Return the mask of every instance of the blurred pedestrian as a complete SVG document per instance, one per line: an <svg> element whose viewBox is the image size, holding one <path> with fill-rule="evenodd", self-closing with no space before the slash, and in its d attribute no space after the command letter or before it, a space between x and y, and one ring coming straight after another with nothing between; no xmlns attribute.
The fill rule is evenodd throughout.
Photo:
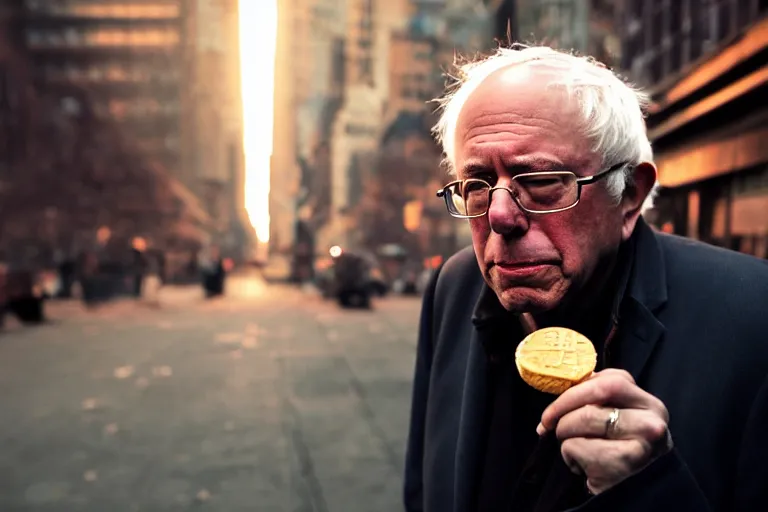
<svg viewBox="0 0 768 512"><path fill-rule="evenodd" d="M98 257L94 251L88 250L84 250L79 254L77 265L77 281L79 282L80 294L85 305L90 307L103 298L100 293L98 280L99 276L99 262Z"/></svg>
<svg viewBox="0 0 768 512"><path fill-rule="evenodd" d="M147 270L148 259L145 253L146 251L146 244L142 239L135 240L131 251L132 258L130 269L132 277L132 293L135 298L140 298L142 294L142 287Z"/></svg>
<svg viewBox="0 0 768 512"><path fill-rule="evenodd" d="M200 264L204 289L206 298L210 298L222 295L224 290L224 284L226 275L226 271L224 265L224 261L217 246L211 246L208 250L203 252Z"/></svg>
<svg viewBox="0 0 768 512"><path fill-rule="evenodd" d="M146 257L147 262L146 273L143 285L143 294L142 298L146 304L158 308L160 304L159 299L160 291L163 285L162 274L162 263L158 254L151 254Z"/></svg>
<svg viewBox="0 0 768 512"><path fill-rule="evenodd" d="M641 215L652 199L657 175L643 117L647 97L592 60L542 47L505 48L460 70L458 82L444 98L436 132L456 179L440 191L451 215L469 221L474 246L450 258L433 276L423 299L405 477L405 508L409 511L451 512L456 511L763 511L768 503L768 314L768 264L755 258L651 230ZM570 327L592 340L598 353L596 374L556 398L524 384L515 365L515 347L535 327Z"/></svg>

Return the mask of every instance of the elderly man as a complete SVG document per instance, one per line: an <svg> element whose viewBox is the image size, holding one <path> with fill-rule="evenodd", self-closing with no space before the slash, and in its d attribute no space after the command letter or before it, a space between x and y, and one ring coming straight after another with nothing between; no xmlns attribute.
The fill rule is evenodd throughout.
<svg viewBox="0 0 768 512"><path fill-rule="evenodd" d="M425 294L419 337L405 480L405 508L409 511L730 511L767 510L768 494L768 265L758 259L652 231L640 215L652 198L657 176L642 114L645 97L596 62L538 46L501 49L488 58L464 67L455 88L444 98L442 116L435 130L456 179L440 191L452 216L469 221L474 246L455 255L435 274ZM538 392L521 381L515 366L514 349L526 333L530 317L538 327L559 326L577 330L593 341L599 355L595 375L557 397Z"/></svg>

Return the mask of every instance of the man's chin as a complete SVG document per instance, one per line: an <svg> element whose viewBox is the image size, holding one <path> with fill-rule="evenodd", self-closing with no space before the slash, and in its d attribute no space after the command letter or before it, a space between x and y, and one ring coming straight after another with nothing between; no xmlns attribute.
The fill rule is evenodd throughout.
<svg viewBox="0 0 768 512"><path fill-rule="evenodd" d="M553 310L559 305L563 298L564 293L557 289L542 289L527 287L506 287L502 288L494 286L494 289L501 305L508 311L515 313L529 312L530 313L540 313Z"/></svg>

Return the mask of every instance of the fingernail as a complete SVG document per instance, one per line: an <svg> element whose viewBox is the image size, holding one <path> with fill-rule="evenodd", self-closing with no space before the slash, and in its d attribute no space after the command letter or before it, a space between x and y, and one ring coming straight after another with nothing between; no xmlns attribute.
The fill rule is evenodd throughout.
<svg viewBox="0 0 768 512"><path fill-rule="evenodd" d="M537 434L541 437L542 436L546 433L546 429L540 422L537 426L536 430Z"/></svg>

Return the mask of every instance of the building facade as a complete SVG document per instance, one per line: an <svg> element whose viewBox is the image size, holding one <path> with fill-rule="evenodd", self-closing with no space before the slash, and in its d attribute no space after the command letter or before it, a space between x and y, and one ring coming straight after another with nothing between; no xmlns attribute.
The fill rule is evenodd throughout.
<svg viewBox="0 0 768 512"><path fill-rule="evenodd" d="M297 210L295 202L300 186L300 169L298 164L297 143L298 137L296 116L297 108L296 95L301 89L301 84L307 84L303 74L304 67L296 65L295 59L305 58L306 54L296 34L305 34L307 29L307 14L310 10L310 0L299 0L294 2L282 0L278 4L278 23L275 60L273 148L270 166L270 185L269 206L270 222L269 249L272 254L287 255L293 246ZM303 73L298 78L297 73Z"/></svg>
<svg viewBox="0 0 768 512"><path fill-rule="evenodd" d="M440 154L435 152L428 126L424 122L436 105L430 101L440 95L456 53L470 54L493 47L492 28L494 17L484 3L465 0L303 0L280 3L281 16L277 68L275 128L270 209L272 223L270 244L273 251L289 254L300 247L304 259L324 254L331 246L358 247L369 244L368 235L361 232L361 208L370 210L381 171L385 154L396 159L404 156L419 145L418 155L429 153L429 167L441 182ZM422 192L437 182L415 179L401 185L411 201L427 201ZM403 236L409 236L402 209L394 214ZM418 126L418 135L408 127L405 134L399 130L403 125ZM430 187L430 205L439 203ZM422 237L425 224L416 230ZM410 202L409 211L417 211ZM311 37L295 37L305 33Z"/></svg>
<svg viewBox="0 0 768 512"><path fill-rule="evenodd" d="M175 0L138 1L116 4L75 0L52 2L31 0L23 3L25 24L24 35L26 47L33 56L39 77L47 84L59 84L63 87L87 87L91 95L96 115L118 123L126 137L132 139L141 151L189 186L192 177L181 169L180 117L181 113L182 63L182 6Z"/></svg>
<svg viewBox="0 0 768 512"><path fill-rule="evenodd" d="M653 105L648 117L649 135L653 142L662 190L654 214L656 224L665 230L762 257L768 257L768 141L768 69L765 64L768 53L768 6L765 2L750 0L725 0L715 1L687 0L678 2L627 0L624 13L623 66L633 78L652 92Z"/></svg>
<svg viewBox="0 0 768 512"><path fill-rule="evenodd" d="M182 166L190 174L189 186L211 217L211 239L227 256L238 258L245 253L254 236L245 209L243 127L243 115L241 89L238 0L187 0L182 4L184 8L183 69L184 84L181 90L181 103L187 107L182 110L181 127Z"/></svg>
<svg viewBox="0 0 768 512"><path fill-rule="evenodd" d="M26 177L41 172L50 188L57 187L56 197L48 197L15 174L13 181L7 178L0 189L14 190L17 197L33 197L27 204L46 214L39 221L23 210L24 202L3 201L3 213L45 227L46 233L30 235L34 240L60 238L52 245L72 245L71 238L93 238L98 230L110 232L111 239L140 237L154 248L186 255L205 244L216 244L233 258L245 253L253 235L244 207L244 167L237 0L129 0L111 3L88 0L9 0L2 2L4 26L0 55L0 105L0 125L4 126L0 144L16 149L5 160L3 175L12 174L10 160L25 168ZM18 232L33 233L26 224L5 222ZM24 196L19 193L24 186L31 190ZM36 151L34 144L48 145ZM30 132L19 130L22 123Z"/></svg>
<svg viewBox="0 0 768 512"><path fill-rule="evenodd" d="M110 233L109 238L129 247L131 238L140 237L163 249L188 250L205 242L209 217L196 198L173 172L180 174L178 144L179 125L178 67L161 65L174 58L179 38L178 5L167 2L136 2L117 5L83 1L51 2L9 0L2 4L3 27L0 31L0 96L3 144L13 150L3 156L6 177L0 201L0 217L4 224L0 240L18 254L20 247L27 247L49 265L52 252L81 250L95 242L97 232Z"/></svg>
<svg viewBox="0 0 768 512"><path fill-rule="evenodd" d="M495 18L495 37L503 43L518 42L529 44L545 44L567 51L573 51L591 56L611 66L618 66L621 61L621 44L620 31L623 0L489 0L488 8L493 11Z"/></svg>
<svg viewBox="0 0 768 512"><path fill-rule="evenodd" d="M653 104L648 114L647 125L654 149L662 188L656 208L646 216L661 229L764 257L768 256L768 212L765 144L759 143L766 137L766 41L768 37L766 18L767 4L761 0L550 0L533 2L526 0L491 0L488 5L497 13L496 36L503 40L509 24L513 40L543 43L591 55L626 74L631 80L652 93Z"/></svg>
<svg viewBox="0 0 768 512"><path fill-rule="evenodd" d="M361 198L361 183L370 178L380 136L383 131L387 96L390 85L388 69L392 32L405 23L411 8L410 4L403 1L385 2L381 0L350 0L347 4L345 47L345 63L343 99L332 128L331 149L331 211L329 222L321 231L318 242L321 247L340 246L360 246L361 240L353 210Z"/></svg>

